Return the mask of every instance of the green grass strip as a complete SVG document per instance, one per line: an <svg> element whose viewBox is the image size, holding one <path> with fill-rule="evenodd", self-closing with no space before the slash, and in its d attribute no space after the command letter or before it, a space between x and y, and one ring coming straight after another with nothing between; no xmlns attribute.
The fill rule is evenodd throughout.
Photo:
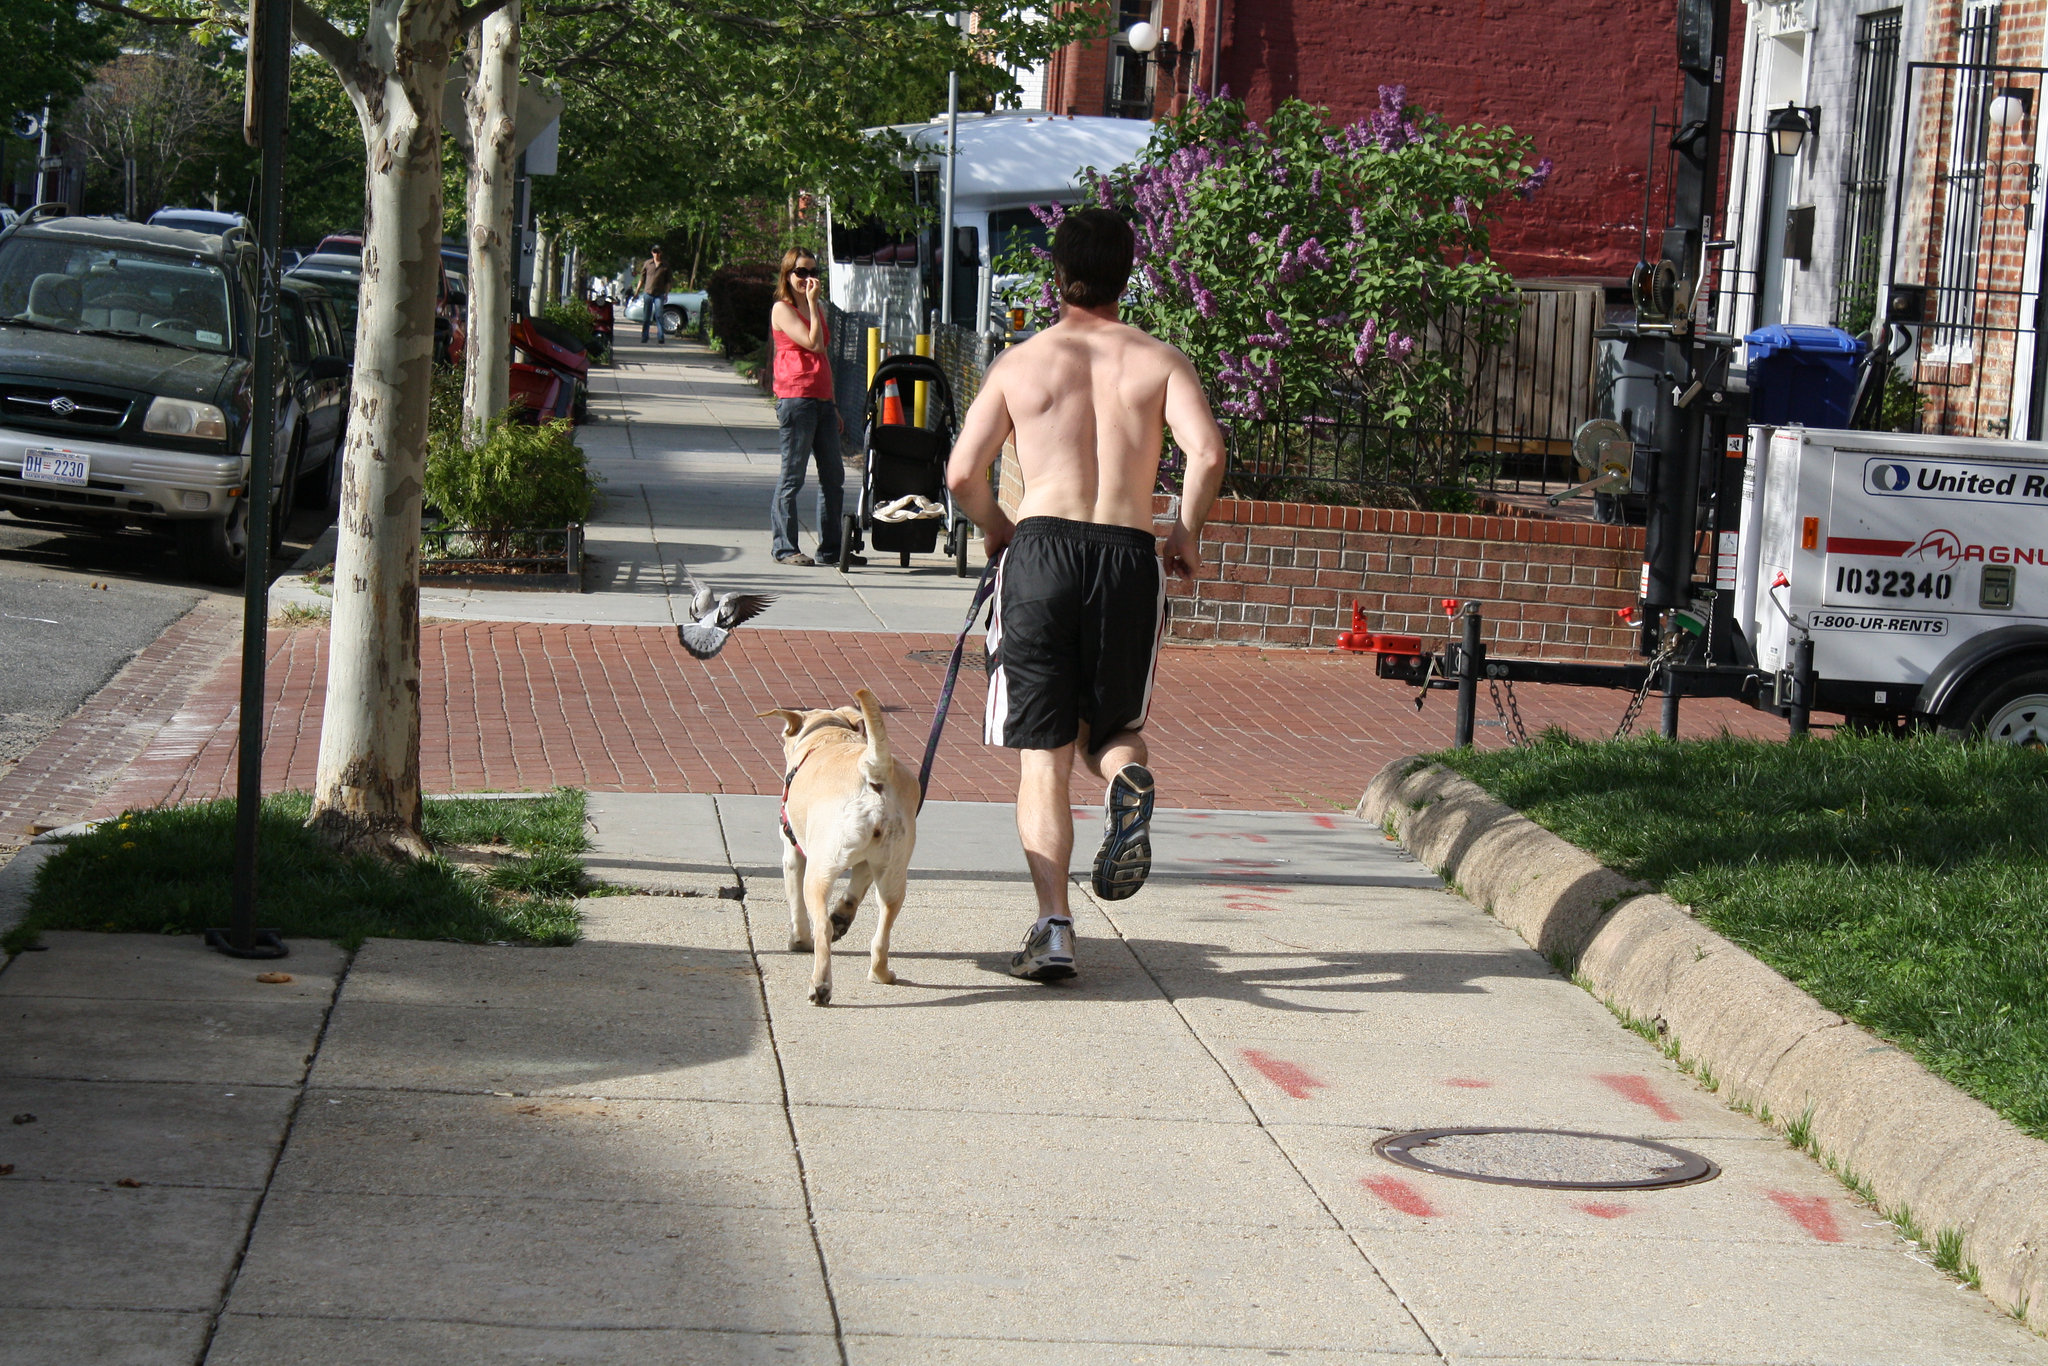
<svg viewBox="0 0 2048 1366"><path fill-rule="evenodd" d="M1651 883L1836 1011L1907 1049L1923 1063L2037 1137L2048 1137L2048 755L2015 747L1850 735L1785 744L1744 740L1581 742L1553 731L1526 748L1432 756L1618 871Z"/></svg>
<svg viewBox="0 0 2048 1366"><path fill-rule="evenodd" d="M392 865L367 856L343 857L303 826L312 805L309 793L286 793L264 798L259 827L259 926L280 929L286 937L332 939L351 949L374 937L565 945L577 941L579 916L571 900L583 888L584 793L566 788L532 800L429 800L425 812L426 832L435 845L487 845L526 855L480 872L437 858L411 865ZM68 843L39 869L24 919L0 944L15 953L46 930L187 934L228 924L235 802L218 801L127 813Z"/></svg>

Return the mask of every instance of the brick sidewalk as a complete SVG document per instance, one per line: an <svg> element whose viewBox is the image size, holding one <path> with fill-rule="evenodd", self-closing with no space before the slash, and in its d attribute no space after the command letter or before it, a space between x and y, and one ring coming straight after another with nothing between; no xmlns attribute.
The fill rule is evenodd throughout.
<svg viewBox="0 0 2048 1366"><path fill-rule="evenodd" d="M423 625L424 703L421 769L427 791L536 790L565 784L599 791L769 793L779 790L782 762L773 727L753 715L767 706L845 705L859 685L871 687L890 710L895 751L914 763L921 754L944 665L908 656L951 646L937 635L745 630L709 664L689 659L668 628L429 621ZM1165 650L1148 731L1166 805L1226 809L1349 809L1379 766L1401 754L1442 747L1451 739L1452 695L1436 692L1418 719L1407 687L1373 679L1369 659L1305 651L1186 647ZM228 795L233 791L237 679L233 662L225 662L98 806L99 812ZM324 628L272 631L265 789L309 788L315 777L327 639ZM1007 801L1014 795L1014 760L979 743L985 678L972 667L964 672L931 790L933 799ZM1588 738L1610 733L1627 697L1604 689L1526 688L1520 705L1531 732L1554 723ZM1779 736L1782 723L1728 701L1687 701L1684 733ZM1488 730L1481 744L1503 743L1498 730Z"/></svg>
<svg viewBox="0 0 2048 1366"><path fill-rule="evenodd" d="M211 714L203 707L187 712L184 705L201 682L217 688L225 678L232 703L236 674L219 662L237 653L240 634L240 603L227 599L205 599L148 645L50 735L0 775L0 862L31 838L30 823L52 827L83 819L138 754L169 755L187 744L179 725ZM197 750L197 736L188 748Z"/></svg>

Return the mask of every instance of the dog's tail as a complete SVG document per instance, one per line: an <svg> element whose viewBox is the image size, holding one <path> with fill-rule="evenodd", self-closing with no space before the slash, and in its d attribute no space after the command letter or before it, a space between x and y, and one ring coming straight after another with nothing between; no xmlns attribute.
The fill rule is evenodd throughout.
<svg viewBox="0 0 2048 1366"><path fill-rule="evenodd" d="M874 695L864 688L857 691L856 698L863 715L867 739L867 747L861 763L861 771L864 779L879 790L888 782L893 766L893 761L880 705Z"/></svg>

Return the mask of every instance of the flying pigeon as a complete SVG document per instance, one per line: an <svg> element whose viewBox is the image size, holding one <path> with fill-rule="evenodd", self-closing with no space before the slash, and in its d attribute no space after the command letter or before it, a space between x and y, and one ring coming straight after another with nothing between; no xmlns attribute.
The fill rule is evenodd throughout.
<svg viewBox="0 0 2048 1366"><path fill-rule="evenodd" d="M775 600L773 596L737 593L714 594L710 586L691 580L696 585L691 607L696 619L678 626L679 639L686 650L696 659L707 660L717 655L734 629L757 616Z"/></svg>

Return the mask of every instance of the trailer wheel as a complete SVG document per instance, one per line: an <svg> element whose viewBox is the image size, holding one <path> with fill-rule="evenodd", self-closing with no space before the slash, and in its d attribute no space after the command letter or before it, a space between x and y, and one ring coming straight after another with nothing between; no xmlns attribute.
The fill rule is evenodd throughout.
<svg viewBox="0 0 2048 1366"><path fill-rule="evenodd" d="M2033 659L2019 665L2020 673L1994 673L1967 689L1940 717L1943 731L1961 738L1979 738L1992 743L2012 744L2038 750L2048 748L2048 661Z"/></svg>

